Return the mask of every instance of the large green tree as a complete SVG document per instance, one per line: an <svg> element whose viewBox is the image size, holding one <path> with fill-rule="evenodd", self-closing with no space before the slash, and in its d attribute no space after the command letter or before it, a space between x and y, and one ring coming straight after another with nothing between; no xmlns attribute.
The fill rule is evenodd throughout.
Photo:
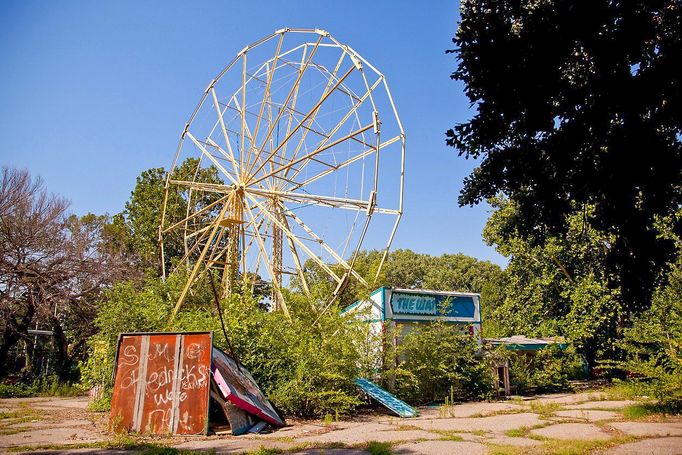
<svg viewBox="0 0 682 455"><path fill-rule="evenodd" d="M625 1L621 0L462 0L461 21L454 42L458 65L451 78L465 83L465 92L476 111L470 120L447 131L447 142L465 156L481 160L478 168L466 179L459 201L461 205L474 204L502 193L514 203L513 232L535 245L544 245L548 239L564 236L569 230L569 214L582 214L587 226L612 239L605 247L604 263L611 288L617 289L627 310L638 312L649 306L653 291L664 277L664 271L675 255L674 243L660 234L657 221L674 213L682 202L682 69L682 3L678 0ZM680 232L679 222L672 230Z"/></svg>
<svg viewBox="0 0 682 455"><path fill-rule="evenodd" d="M142 172L137 178L135 186L123 212L114 218L111 228L112 232L118 232L125 239L120 242L131 244L132 249L140 256L143 269L160 271L159 227L161 222L161 213L164 201L167 172L164 168L152 168ZM198 159L187 158L173 172L172 179L184 181L198 181L206 183L223 183L218 174L218 170L212 166L202 166ZM187 215L187 206L189 198L189 189L178 185L170 185L166 215L166 220L177 221L184 219ZM173 259L181 257L185 251L181 231L177 230L165 236L165 249L166 270L168 270ZM199 207L207 205L216 200L219 196L214 193L195 193L191 202ZM216 215L216 211L207 211L204 216L208 219Z"/></svg>
<svg viewBox="0 0 682 455"><path fill-rule="evenodd" d="M553 336L565 336L590 365L595 365L596 360L616 357L614 340L621 337L628 313L623 308L618 290L608 287L608 272L604 266L604 258L614 237L602 234L585 223L583 214L571 214L566 221L568 228L564 236L548 236L542 246L531 243L515 229L515 219L518 215L516 204L503 199L493 199L492 203L496 210L489 219L484 230L484 238L488 244L496 246L498 252L511 258L505 272L506 283L502 293L502 302L489 313L488 327L493 329L491 335L504 336L519 334L538 337Z"/></svg>

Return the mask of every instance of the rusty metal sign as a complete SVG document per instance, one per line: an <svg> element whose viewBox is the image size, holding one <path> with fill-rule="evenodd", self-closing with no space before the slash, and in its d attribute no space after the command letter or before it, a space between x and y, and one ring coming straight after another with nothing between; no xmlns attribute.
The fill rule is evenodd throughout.
<svg viewBox="0 0 682 455"><path fill-rule="evenodd" d="M115 431L130 430L148 434L207 434L212 346L212 332L198 332L193 333L129 333L119 335L114 384L111 407L111 426Z"/></svg>

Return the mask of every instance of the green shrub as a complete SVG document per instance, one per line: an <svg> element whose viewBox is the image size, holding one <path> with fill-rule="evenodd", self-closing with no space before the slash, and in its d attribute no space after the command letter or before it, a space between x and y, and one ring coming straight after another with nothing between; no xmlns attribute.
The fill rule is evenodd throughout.
<svg viewBox="0 0 682 455"><path fill-rule="evenodd" d="M581 375L581 361L571 346L565 349L560 349L558 345L550 345L544 349L530 353L519 351L514 351L508 354L510 366L510 381L513 392L519 394L531 393L554 392L565 390L569 387L569 380L577 378Z"/></svg>
<svg viewBox="0 0 682 455"><path fill-rule="evenodd" d="M0 385L0 398L20 398L36 396L53 396L68 397L82 395L84 390L81 386L68 383L60 382L58 377L54 375L35 380L29 384L19 382L12 384L4 383Z"/></svg>
<svg viewBox="0 0 682 455"><path fill-rule="evenodd" d="M297 295L287 293L286 298L291 320L281 311L267 312L253 296L235 294L221 303L226 330L235 356L252 374L260 387L276 408L285 414L306 417L321 417L328 413L335 415L349 412L360 403L353 379L377 360L370 358L373 351L366 348L369 325L339 314L338 308L332 307L321 316L314 304ZM153 331L185 331L210 330L214 332L214 343L228 353L232 352L222 330L212 295L201 282L169 325L169 319L184 277L172 276L164 282L152 279L140 291L131 284L120 284L113 287L99 306L99 315L95 323L101 331L89 341L90 356L82 366L83 384L89 388L100 384L110 388L118 335L122 332Z"/></svg>
<svg viewBox="0 0 682 455"><path fill-rule="evenodd" d="M624 369L631 379L630 384L640 395L652 396L658 400L660 408L670 412L682 413L682 265L678 264L670 273L668 283L655 294L651 307L636 320L631 328L625 330L624 338L619 345L624 350L626 358L623 362L617 363L618 367Z"/></svg>
<svg viewBox="0 0 682 455"><path fill-rule="evenodd" d="M404 336L395 354L399 361L396 368L385 371L385 382L395 383L395 390L398 395L408 401L417 404L454 398L459 400L478 399L486 399L492 396L493 388L492 365L488 356L476 337L460 333L458 328L440 321L436 321L413 326L411 331Z"/></svg>
<svg viewBox="0 0 682 455"><path fill-rule="evenodd" d="M21 398L33 396L37 393L36 389L32 386L20 383L12 384L8 384L0 383L0 398Z"/></svg>

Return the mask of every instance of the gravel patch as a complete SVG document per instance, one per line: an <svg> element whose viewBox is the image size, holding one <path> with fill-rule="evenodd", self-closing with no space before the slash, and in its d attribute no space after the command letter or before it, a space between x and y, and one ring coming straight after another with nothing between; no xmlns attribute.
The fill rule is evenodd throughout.
<svg viewBox="0 0 682 455"><path fill-rule="evenodd" d="M611 436L603 431L595 425L584 423L564 423L552 425L547 427L536 429L529 431L533 435L555 439L568 440L601 440L610 439Z"/></svg>

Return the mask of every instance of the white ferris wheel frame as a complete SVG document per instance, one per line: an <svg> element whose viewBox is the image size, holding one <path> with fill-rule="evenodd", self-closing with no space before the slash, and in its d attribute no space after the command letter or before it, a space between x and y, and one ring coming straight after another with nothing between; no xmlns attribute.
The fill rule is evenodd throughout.
<svg viewBox="0 0 682 455"><path fill-rule="evenodd" d="M167 176L159 229L162 275L167 276L165 260L164 237L173 230L184 229L185 256L179 262L188 261L192 254L199 253L193 264L187 262L189 276L176 304L173 315L177 312L203 268L222 266L224 271L221 292L223 296L229 294L232 280L241 269L242 277L249 277L245 257L254 242L258 249L257 268L262 259L271 278L275 305L290 316L282 293L282 246L285 240L290 250L302 288L309 296L309 291L299 250L312 260L334 280L336 286L325 309L335 300L352 277L366 285L367 281L354 270L354 265L374 213L396 216L374 278L378 279L402 217L405 161L405 133L385 76L352 48L339 42L325 30L284 28L243 48L209 84L182 131L171 169ZM365 222L350 259L346 260L288 208L283 202L308 204L366 213ZM296 105L299 83L307 68L320 66L312 62L316 49L330 47L341 49L341 56L333 72L325 67L316 67L329 75L328 83L319 100L296 125L292 126L293 113L290 113L285 139L267 152L266 145L285 110ZM312 194L297 190L373 154L376 158L373 187L367 200ZM259 147L256 142L278 60L304 46L310 46L305 48L298 75L274 121L266 119L267 134ZM246 86L256 75L247 75L247 54L264 43L279 38L274 56L260 66L273 65L268 72L264 95L253 132L247 122ZM340 122L314 150L297 155L324 102L336 90L347 90L357 101ZM230 97L241 117L239 154L238 158L232 148L224 117L227 107L223 110L215 90L216 83L241 60L242 85ZM397 208L380 207L377 203L380 150L400 141L400 170ZM222 184L172 179L172 171L177 168L183 145L187 140L201 151L200 159L207 159L229 182ZM188 188L190 192L215 193L221 196L198 212L189 213L181 221L167 221L168 192L174 185ZM302 169L324 151L352 138L366 146L364 151L340 163L326 164L329 168L299 182L295 181ZM213 104L217 118L214 128L219 127L226 143L224 148L209 138L203 141L190 132L192 124L207 100ZM382 85L399 133L381 142L381 124L372 93ZM328 141L367 99L373 108L373 121L333 141ZM290 228L290 222L302 230L336 260L343 273L339 274L312 252ZM307 42L281 53L284 37L288 32L317 35L316 42ZM221 204L223 208L210 224L197 231L188 232L189 222ZM301 127L305 129L290 162L276 161L279 152ZM342 83L356 70L364 79L365 93L359 97ZM275 252L268 252L260 230L264 224L273 230L273 251L279 242L279 264ZM265 186L269 178L290 180L297 185L286 190ZM228 238L237 238L231 250L211 251L211 245L223 240L226 232ZM356 136L369 131L375 134L375 144L357 140ZM353 63L343 75L336 74L347 55ZM378 78L370 85L364 69L369 68ZM252 145L245 151L245 139L248 135ZM208 151L208 146L220 154L221 160ZM266 200L273 200L273 208L264 204ZM245 240L247 231L251 237L248 244ZM188 248L188 240L193 240L195 244ZM287 178L293 168L294 175Z"/></svg>

